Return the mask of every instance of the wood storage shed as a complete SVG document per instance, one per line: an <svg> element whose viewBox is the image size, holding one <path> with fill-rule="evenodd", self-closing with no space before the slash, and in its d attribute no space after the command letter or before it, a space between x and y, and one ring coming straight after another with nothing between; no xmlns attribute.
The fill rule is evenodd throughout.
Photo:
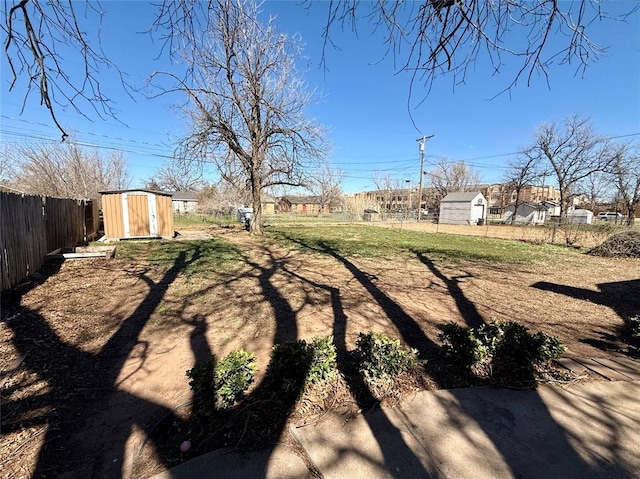
<svg viewBox="0 0 640 479"><path fill-rule="evenodd" d="M486 218L487 202L483 195L479 192L457 192L450 193L443 198L440 205L440 210L439 223L444 224L457 224L461 225L472 224L483 224Z"/></svg>
<svg viewBox="0 0 640 479"><path fill-rule="evenodd" d="M172 194L147 190L138 189L136 190L121 190L100 192L102 196L102 206L105 234L107 239L137 238L160 238L171 239L174 235L173 225Z"/></svg>

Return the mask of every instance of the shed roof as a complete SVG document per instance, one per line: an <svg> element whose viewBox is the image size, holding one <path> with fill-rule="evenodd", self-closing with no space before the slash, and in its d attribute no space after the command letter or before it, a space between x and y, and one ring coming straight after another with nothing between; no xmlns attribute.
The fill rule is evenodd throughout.
<svg viewBox="0 0 640 479"><path fill-rule="evenodd" d="M170 193L172 196L172 200L185 201L185 200L189 201L197 201L197 194L196 192L188 191L171 191L167 193Z"/></svg>
<svg viewBox="0 0 640 479"><path fill-rule="evenodd" d="M546 210L549 206L542 203L526 202L527 201L519 203L518 207L528 206L533 209L540 210ZM513 202L506 206L505 208L511 208L515 207L515 202Z"/></svg>
<svg viewBox="0 0 640 479"><path fill-rule="evenodd" d="M468 202L474 200L478 195L482 196L481 192L456 192L447 194L442 200L442 202Z"/></svg>
<svg viewBox="0 0 640 479"><path fill-rule="evenodd" d="M103 195L106 194L116 194L127 193L142 192L165 196L172 196L172 192L163 192L139 188L137 189L127 189L119 190L101 191L98 192Z"/></svg>

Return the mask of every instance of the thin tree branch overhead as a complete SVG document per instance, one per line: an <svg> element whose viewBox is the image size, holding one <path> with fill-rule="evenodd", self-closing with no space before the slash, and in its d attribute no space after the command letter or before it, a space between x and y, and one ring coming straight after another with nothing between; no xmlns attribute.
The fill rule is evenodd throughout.
<svg viewBox="0 0 640 479"><path fill-rule="evenodd" d="M4 35L4 51L11 77L9 92L20 84L24 87L23 108L32 93L37 94L40 102L49 112L52 120L61 133L63 141L68 135L57 116L58 108L72 107L79 114L88 115L87 109L91 109L101 117L116 116L108 97L102 90L100 74L102 68L117 68L101 49L99 36L91 36L80 26L89 20L102 21L102 8L98 1L87 2L82 18L76 11L73 1L61 1L22 0L18 2L5 1L3 9L4 21L2 28ZM69 73L71 63L79 63L82 67L77 77Z"/></svg>

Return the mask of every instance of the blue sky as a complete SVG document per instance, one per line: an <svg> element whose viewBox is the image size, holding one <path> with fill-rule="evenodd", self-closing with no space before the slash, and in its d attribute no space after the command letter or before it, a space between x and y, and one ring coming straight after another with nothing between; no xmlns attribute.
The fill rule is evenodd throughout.
<svg viewBox="0 0 640 479"><path fill-rule="evenodd" d="M408 104L410 75L396 70L391 58L383 58L384 50L380 37L366 24L360 25L357 36L336 28L333 37L339 48L326 50L327 70L321 68L322 34L327 4L317 3L309 11L293 1L267 1L263 9L278 15L280 28L287 33L301 33L311 68L305 78L321 92L322 100L309 109L309 114L329 128L332 146L331 164L345 172L344 191L351 192L374 189L373 174L390 175L397 180L419 182L420 160L417 138L422 135L435 135L426 145L426 168L440 157L465 161L478 170L483 180L489 182L499 181L511 153L531 141L535 128L544 121L558 121L575 114L591 117L595 128L600 133L640 140L640 12L635 12L627 23L609 21L592 25L591 37L599 46L608 47L607 53L581 75L576 75L575 66L555 66L550 69L550 89L544 78L537 77L528 88L523 80L507 94L492 98L511 83L517 64L508 61L501 75L493 75L486 64L479 61L467 77L466 84L453 87L451 77L438 78L425 102L410 110L416 126L410 118ZM87 111L93 122L68 109L58 113L60 122L75 133L77 141L107 148L121 149L134 175L133 186L138 186L161 166L165 156L172 156L172 144L183 127L182 120L172 107L178 97L147 98L134 92L132 100L123 90L114 71L105 70L101 76L104 90L112 99L121 124L109 118L103 120ZM127 76L127 82L141 88L151 71L172 68L165 57L158 58L161 44L143 33L152 22L155 9L146 2L103 1L104 17L101 32L103 49ZM3 57L2 64L0 133L4 144L38 139L59 140L59 135L46 112L33 97L19 115L24 92L19 86L9 94L6 64ZM615 11L631 10L632 2L617 2L606 6ZM421 99L425 90L416 89L413 99ZM549 49L559 45L553 37Z"/></svg>

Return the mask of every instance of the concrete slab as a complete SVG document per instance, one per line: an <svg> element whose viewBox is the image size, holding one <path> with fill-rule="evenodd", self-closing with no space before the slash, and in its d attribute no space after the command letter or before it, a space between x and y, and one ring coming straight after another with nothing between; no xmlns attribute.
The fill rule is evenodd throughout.
<svg viewBox="0 0 640 479"><path fill-rule="evenodd" d="M611 381L624 381L629 379L628 377L623 375L608 367L601 364L596 360L592 358L580 358L575 360L590 370Z"/></svg>
<svg viewBox="0 0 640 479"><path fill-rule="evenodd" d="M292 450L286 446L280 445L274 449L248 453L229 452L218 450L195 458L152 477L151 479L184 479L205 478L228 479L251 478L284 479L311 479L315 477L309 470L301 458Z"/></svg>
<svg viewBox="0 0 640 479"><path fill-rule="evenodd" d="M181 229L177 230L177 234L173 240L179 241L190 240L208 240L214 238L211 234L205 231L199 230L191 230Z"/></svg>
<svg viewBox="0 0 640 479"><path fill-rule="evenodd" d="M291 429L313 464L325 479L340 478L516 478L520 479L559 478L640 479L640 382L626 381L611 382L602 380L561 386L542 386L535 390L520 391L503 389L481 388L428 392L420 392L397 408L374 411L352 417L330 412L320 424ZM293 479L314 477L297 454L283 445L274 450L247 454L215 452L191 460L152 479L176 479L200 477L236 478L257 477Z"/></svg>
<svg viewBox="0 0 640 479"><path fill-rule="evenodd" d="M581 375L588 374L589 370L583 365L571 358L567 357L562 357L564 358L559 358L553 361L570 371L577 375Z"/></svg>
<svg viewBox="0 0 640 479"><path fill-rule="evenodd" d="M404 477L545 478L588 477L617 478L640 477L640 385L629 382L594 382L574 385L566 389L555 387L542 387L535 391L519 391L484 388L419 393L411 400L397 408L364 414L345 424L343 417L333 415L315 427L296 429L295 434L313 462L326 479L337 478Z"/></svg>
<svg viewBox="0 0 640 479"><path fill-rule="evenodd" d="M609 364L609 366L624 375L628 376L633 380L640 380L640 361L635 361L631 359L617 356L611 359L605 359L597 358L598 362L605 364Z"/></svg>

